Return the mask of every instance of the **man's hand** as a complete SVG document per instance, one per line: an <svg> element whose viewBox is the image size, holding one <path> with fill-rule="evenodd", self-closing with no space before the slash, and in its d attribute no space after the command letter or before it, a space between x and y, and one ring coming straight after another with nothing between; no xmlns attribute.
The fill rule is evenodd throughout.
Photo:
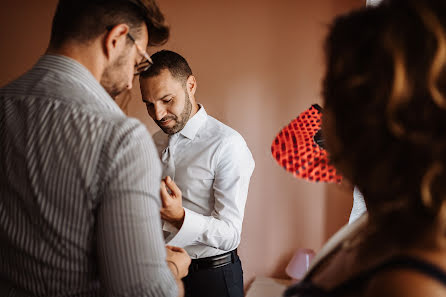
<svg viewBox="0 0 446 297"><path fill-rule="evenodd" d="M182 206L182 192L171 178L168 176L161 181L160 191L162 204L161 212L161 218L169 222L179 229L180 229L182 225L184 220L185 214L184 208Z"/></svg>
<svg viewBox="0 0 446 297"><path fill-rule="evenodd" d="M188 275L188 269L191 262L191 258L190 257L184 249L179 247L169 246L167 244L166 249L167 255L166 260L168 263L169 267L174 267L173 270L173 274L179 279L181 279Z"/></svg>

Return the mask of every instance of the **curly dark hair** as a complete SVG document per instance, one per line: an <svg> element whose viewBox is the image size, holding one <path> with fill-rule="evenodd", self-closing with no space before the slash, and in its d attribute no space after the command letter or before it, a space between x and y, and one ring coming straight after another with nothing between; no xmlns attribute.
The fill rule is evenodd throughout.
<svg viewBox="0 0 446 297"><path fill-rule="evenodd" d="M381 5L356 11L336 19L326 40L326 60L327 68L324 80L323 95L325 103L324 126L328 152L334 165L363 192L371 221L379 222L401 230L402 223L410 233L400 235L410 241L413 234L429 225L435 228L444 237L446 229L446 61L446 1L426 0L385 0Z"/></svg>
<svg viewBox="0 0 446 297"><path fill-rule="evenodd" d="M74 40L78 42L87 42L99 36L107 29L115 25L123 23L127 24L135 37L139 36L139 28L144 21L147 27L149 38L149 45L162 45L168 40L169 34L169 28L165 22L164 16L160 10L155 0L59 0L55 15L53 19L51 38L50 43L52 47L56 48L60 46L67 40Z"/></svg>

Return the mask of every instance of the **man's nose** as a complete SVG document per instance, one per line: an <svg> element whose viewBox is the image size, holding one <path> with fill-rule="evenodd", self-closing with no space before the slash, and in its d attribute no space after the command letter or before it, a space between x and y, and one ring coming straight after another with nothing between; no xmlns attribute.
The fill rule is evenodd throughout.
<svg viewBox="0 0 446 297"><path fill-rule="evenodd" d="M166 112L165 108L159 106L155 106L155 115L157 121L161 120L164 116L165 118Z"/></svg>

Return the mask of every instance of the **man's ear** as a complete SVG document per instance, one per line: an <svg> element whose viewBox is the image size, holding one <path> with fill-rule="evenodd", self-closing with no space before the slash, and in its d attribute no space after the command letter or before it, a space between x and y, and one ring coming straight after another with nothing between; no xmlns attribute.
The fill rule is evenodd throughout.
<svg viewBox="0 0 446 297"><path fill-rule="evenodd" d="M189 96L195 94L197 86L197 83L195 77L192 75L190 75L187 80L186 83L187 89L189 93Z"/></svg>
<svg viewBox="0 0 446 297"><path fill-rule="evenodd" d="M112 60L121 54L127 43L127 35L129 31L128 25L124 24L120 24L115 26L110 30L106 34L104 38L103 45L104 53L108 60Z"/></svg>

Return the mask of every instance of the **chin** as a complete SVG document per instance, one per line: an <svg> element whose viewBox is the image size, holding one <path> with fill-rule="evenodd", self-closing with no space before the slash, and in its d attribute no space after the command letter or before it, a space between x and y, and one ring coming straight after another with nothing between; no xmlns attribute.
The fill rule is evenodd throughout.
<svg viewBox="0 0 446 297"><path fill-rule="evenodd" d="M176 131L174 131L168 128L162 127L160 127L161 129L165 134L172 135L176 133Z"/></svg>
<svg viewBox="0 0 446 297"><path fill-rule="evenodd" d="M163 132L169 135L172 135L178 132L180 130L176 129L174 128L176 127L171 127L159 126Z"/></svg>

